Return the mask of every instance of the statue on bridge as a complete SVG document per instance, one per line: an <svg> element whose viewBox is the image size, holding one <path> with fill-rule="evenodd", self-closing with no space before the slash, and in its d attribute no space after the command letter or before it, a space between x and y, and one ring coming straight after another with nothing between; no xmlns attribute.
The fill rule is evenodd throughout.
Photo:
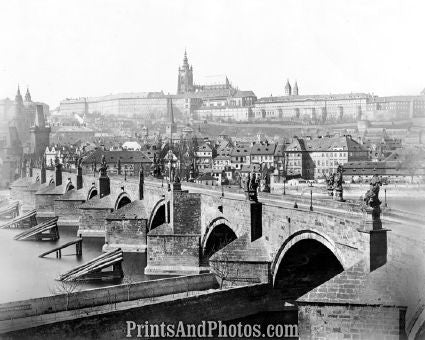
<svg viewBox="0 0 425 340"><path fill-rule="evenodd" d="M366 211L372 215L373 230L382 229L382 223L380 219L380 215L381 211L380 206L382 202L379 199L379 195L380 187L382 184L378 177L379 176L374 175L370 183L370 187L368 191L367 191L365 195L364 200L367 206Z"/></svg>
<svg viewBox="0 0 425 340"><path fill-rule="evenodd" d="M108 165L107 167L106 159L104 155L102 155L101 164L101 166L99 170L100 172L100 176L105 177L107 177L107 171Z"/></svg>
<svg viewBox="0 0 425 340"><path fill-rule="evenodd" d="M334 191L334 199L339 201L343 201L343 189L342 185L343 179L343 169L342 165L338 165L336 173L334 175L334 181L333 185Z"/></svg>
<svg viewBox="0 0 425 340"><path fill-rule="evenodd" d="M266 192L270 193L268 192L270 192L270 176L268 172L266 172L263 177L263 190L261 191Z"/></svg>
<svg viewBox="0 0 425 340"><path fill-rule="evenodd" d="M376 175L374 175L370 183L370 187L368 191L366 192L364 200L366 202L367 206L369 206L373 208L380 205L382 203L379 199L379 192L381 184L380 180L379 179Z"/></svg>
<svg viewBox="0 0 425 340"><path fill-rule="evenodd" d="M246 196L249 200L257 202L258 200L257 190L259 185L259 181L256 175L252 171L252 174L248 174L246 179L244 182L244 187L246 195Z"/></svg>
<svg viewBox="0 0 425 340"><path fill-rule="evenodd" d="M325 176L326 180L328 196L333 196L333 192L334 180L335 175L334 173L330 173L329 176Z"/></svg>

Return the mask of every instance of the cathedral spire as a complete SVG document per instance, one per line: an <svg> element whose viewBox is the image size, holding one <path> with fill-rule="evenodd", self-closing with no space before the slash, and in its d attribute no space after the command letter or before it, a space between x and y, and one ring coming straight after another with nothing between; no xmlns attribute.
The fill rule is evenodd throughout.
<svg viewBox="0 0 425 340"><path fill-rule="evenodd" d="M185 66L187 65L188 67L188 61L186 48L184 54L183 65Z"/></svg>
<svg viewBox="0 0 425 340"><path fill-rule="evenodd" d="M26 102L30 102L32 101L31 99L31 95L29 91L29 87L27 85L27 90L25 96L25 100Z"/></svg>
<svg viewBox="0 0 425 340"><path fill-rule="evenodd" d="M292 93L294 96L298 96L299 94L298 85L296 80L295 82Z"/></svg>
<svg viewBox="0 0 425 340"><path fill-rule="evenodd" d="M289 80L288 78L285 86L285 95L287 96L291 96L292 92L292 90L291 86L289 82Z"/></svg>
<svg viewBox="0 0 425 340"><path fill-rule="evenodd" d="M20 92L20 87L18 83L17 95L16 93L15 100L16 104L22 104L23 102L22 96Z"/></svg>

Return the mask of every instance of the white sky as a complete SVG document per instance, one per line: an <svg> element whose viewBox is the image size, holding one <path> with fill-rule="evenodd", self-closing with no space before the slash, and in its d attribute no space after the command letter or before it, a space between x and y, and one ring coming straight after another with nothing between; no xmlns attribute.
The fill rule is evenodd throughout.
<svg viewBox="0 0 425 340"><path fill-rule="evenodd" d="M177 70L182 61L185 46L194 69L195 80L209 75L226 74L232 83L245 90L253 89L258 97L282 94L286 79L297 80L301 94L355 92L369 92L381 95L404 94L418 94L425 86L425 1L362 0L308 1L275 1L231 0L225 1L189 0L149 1L37 0L0 0L0 98L14 97L18 82L22 88L29 84L33 99L47 102L53 108L65 97L93 96L119 92L160 91L175 93L177 84Z"/></svg>

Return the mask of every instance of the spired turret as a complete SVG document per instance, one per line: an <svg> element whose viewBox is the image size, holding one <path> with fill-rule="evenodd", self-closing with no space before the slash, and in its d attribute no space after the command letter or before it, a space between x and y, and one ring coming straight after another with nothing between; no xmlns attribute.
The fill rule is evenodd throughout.
<svg viewBox="0 0 425 340"><path fill-rule="evenodd" d="M20 92L20 86L18 85L17 93L15 97L15 104L18 105L23 105L23 100L22 96Z"/></svg>
<svg viewBox="0 0 425 340"><path fill-rule="evenodd" d="M294 87L292 93L292 95L297 96L299 95L298 85L297 82L295 82Z"/></svg>
<svg viewBox="0 0 425 340"><path fill-rule="evenodd" d="M285 86L285 95L287 96L291 96L292 94L292 89L288 79Z"/></svg>
<svg viewBox="0 0 425 340"><path fill-rule="evenodd" d="M27 86L27 90L25 96L25 102L32 102L31 95L29 91L29 89Z"/></svg>

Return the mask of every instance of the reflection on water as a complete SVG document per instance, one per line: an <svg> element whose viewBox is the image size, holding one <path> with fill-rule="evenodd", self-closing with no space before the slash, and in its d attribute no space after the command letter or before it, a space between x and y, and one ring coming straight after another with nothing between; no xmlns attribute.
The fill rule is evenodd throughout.
<svg viewBox="0 0 425 340"><path fill-rule="evenodd" d="M0 281L0 303L5 302L39 297L49 295L58 290L58 283L55 279L61 274L95 257L100 255L104 240L100 238L83 239L83 255L77 259L75 255L75 245L62 250L62 259L56 259L55 253L51 254L44 258L37 257L42 253L59 245L72 240L76 237L77 228L63 227L60 229L60 239L56 241L13 241L14 236L23 230L15 229L0 229L0 255L3 275ZM146 253L125 253L123 265L124 273L132 277L132 281L141 281L150 279L143 274L146 263ZM78 289L84 289L111 285L111 282L93 282L80 284Z"/></svg>

